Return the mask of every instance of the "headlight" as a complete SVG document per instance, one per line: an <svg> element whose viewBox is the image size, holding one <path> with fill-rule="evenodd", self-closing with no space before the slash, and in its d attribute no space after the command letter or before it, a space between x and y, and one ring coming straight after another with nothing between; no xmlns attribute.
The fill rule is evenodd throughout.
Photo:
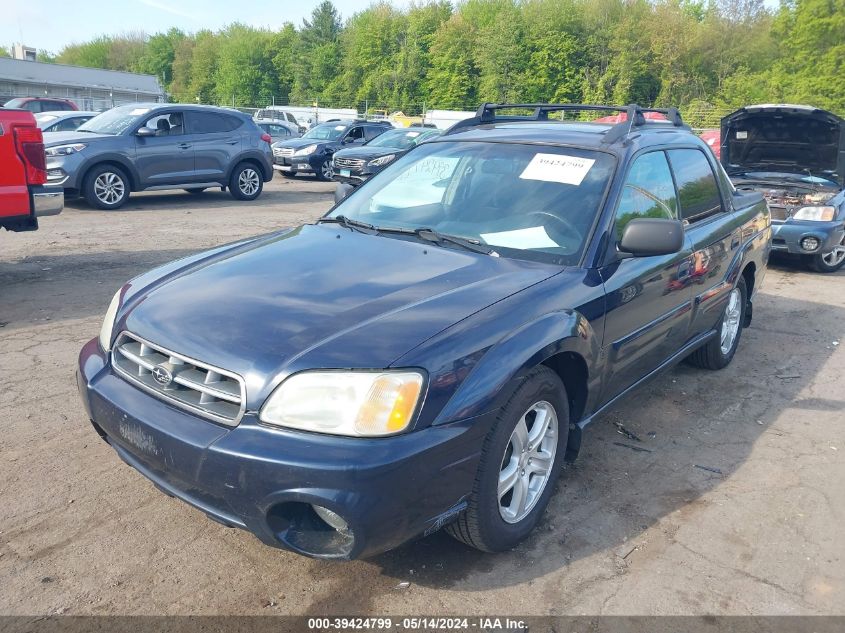
<svg viewBox="0 0 845 633"><path fill-rule="evenodd" d="M386 164L392 161L396 155L390 154L385 156L377 158L369 162L369 166L381 166Z"/></svg>
<svg viewBox="0 0 845 633"><path fill-rule="evenodd" d="M268 424L308 431L340 435L367 437L393 435L406 429L412 420L421 395L424 378L419 372L405 371L309 371L293 375L284 381L269 397L260 412L260 420Z"/></svg>
<svg viewBox="0 0 845 633"><path fill-rule="evenodd" d="M81 143L77 143L75 144L64 145L47 148L45 151L46 156L51 157L69 155L80 151L86 147L86 145Z"/></svg>
<svg viewBox="0 0 845 633"><path fill-rule="evenodd" d="M99 336L100 345L104 351L109 352L111 347L111 341L115 319L120 305L121 293L119 289L112 299L106 312Z"/></svg>
<svg viewBox="0 0 845 633"><path fill-rule="evenodd" d="M315 152L318 146L319 145L313 144L315 145L310 145L294 152L294 156L302 156L309 155Z"/></svg>
<svg viewBox="0 0 845 633"><path fill-rule="evenodd" d="M832 221L834 218L835 210L833 206L808 206L800 209L792 216L794 219L816 221Z"/></svg>

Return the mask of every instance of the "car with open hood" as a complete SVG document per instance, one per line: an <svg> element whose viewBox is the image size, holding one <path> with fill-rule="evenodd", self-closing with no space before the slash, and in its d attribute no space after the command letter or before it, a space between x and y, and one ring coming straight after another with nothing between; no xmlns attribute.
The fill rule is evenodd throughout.
<svg viewBox="0 0 845 633"><path fill-rule="evenodd" d="M722 153L721 161L730 178L739 190L762 192L771 210L773 229L772 251L801 256L814 270L827 273L839 270L845 263L845 133L845 120L827 111L804 105L771 104L747 106L723 118L721 124Z"/></svg>
<svg viewBox="0 0 845 633"><path fill-rule="evenodd" d="M299 174L313 174L318 180L331 181L333 176L333 153L345 147L358 146L370 141L386 131L394 128L389 122L357 120L334 120L316 125L303 134L301 138L293 139L273 144L274 169L288 177L293 177Z"/></svg>
<svg viewBox="0 0 845 633"><path fill-rule="evenodd" d="M575 459L588 423L654 374L683 359L706 369L721 369L733 360L766 269L770 237L768 210L760 193L741 194L731 187L707 146L684 125L676 109L665 110L666 122L646 120L640 107L537 104L484 104L475 115L391 163L317 221L219 247L161 266L126 283L113 296L99 334L81 350L77 378L84 405L97 433L127 462L168 494L180 498L221 523L251 531L265 543L315 557L347 559L371 555L441 529L485 552L508 550L525 538L541 519L565 460ZM580 110L626 111L626 122L599 125L574 120Z"/></svg>

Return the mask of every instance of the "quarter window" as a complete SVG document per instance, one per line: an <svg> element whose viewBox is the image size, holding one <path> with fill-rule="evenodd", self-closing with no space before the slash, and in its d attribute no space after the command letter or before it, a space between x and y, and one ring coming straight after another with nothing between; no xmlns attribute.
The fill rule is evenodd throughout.
<svg viewBox="0 0 845 633"><path fill-rule="evenodd" d="M616 229L617 239L621 239L622 234L629 221L636 218L654 218L677 219L678 215L676 195L671 171L665 155L661 150L642 155L633 162L625 180L616 213Z"/></svg>
<svg viewBox="0 0 845 633"><path fill-rule="evenodd" d="M681 218L690 222L694 222L710 216L722 210L721 198L715 176L708 160L702 151L693 149L668 150L669 159L675 176L680 202Z"/></svg>

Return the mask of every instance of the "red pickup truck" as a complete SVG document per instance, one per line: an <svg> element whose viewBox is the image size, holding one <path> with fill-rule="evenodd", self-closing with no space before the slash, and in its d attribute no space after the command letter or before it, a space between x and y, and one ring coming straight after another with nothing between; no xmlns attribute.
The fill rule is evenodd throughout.
<svg viewBox="0 0 845 633"><path fill-rule="evenodd" d="M64 196L61 188L45 187L47 180L45 151L42 134L32 113L24 110L0 108L0 227L13 231L37 230L39 217L59 214L63 208Z"/></svg>

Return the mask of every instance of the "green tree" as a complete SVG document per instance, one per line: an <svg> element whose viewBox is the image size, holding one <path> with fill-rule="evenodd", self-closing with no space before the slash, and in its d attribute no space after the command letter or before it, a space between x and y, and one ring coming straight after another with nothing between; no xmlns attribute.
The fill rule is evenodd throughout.
<svg viewBox="0 0 845 633"><path fill-rule="evenodd" d="M180 29L173 27L166 33L160 33L153 35L148 39L146 47L137 64L139 71L143 73L156 75L164 86L169 88L173 80L173 66L176 54L176 50L185 35Z"/></svg>

